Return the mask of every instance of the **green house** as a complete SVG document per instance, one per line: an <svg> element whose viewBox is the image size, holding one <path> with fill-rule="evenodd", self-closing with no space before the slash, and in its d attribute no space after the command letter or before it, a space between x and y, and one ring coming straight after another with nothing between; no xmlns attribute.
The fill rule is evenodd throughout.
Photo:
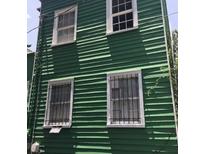
<svg viewBox="0 0 205 154"><path fill-rule="evenodd" d="M29 49L27 49L27 94L28 102L29 104L29 99L30 89L32 81L32 77L34 64L35 52L33 52Z"/></svg>
<svg viewBox="0 0 205 154"><path fill-rule="evenodd" d="M177 133L174 103L173 95L170 77L168 50L170 50L170 36L166 4L165 0L41 0L41 12L38 38L37 53L32 83L28 121L28 136L31 147L29 147L33 153L56 154L157 154L161 153L170 154L177 154Z"/></svg>

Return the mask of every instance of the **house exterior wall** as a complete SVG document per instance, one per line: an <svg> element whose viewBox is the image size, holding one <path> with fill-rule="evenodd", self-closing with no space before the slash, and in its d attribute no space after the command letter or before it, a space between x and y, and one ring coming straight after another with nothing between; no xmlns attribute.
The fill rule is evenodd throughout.
<svg viewBox="0 0 205 154"><path fill-rule="evenodd" d="M35 56L35 52L31 52L27 53L27 106L29 102L29 99L31 85L32 77L33 73L34 61Z"/></svg>
<svg viewBox="0 0 205 154"><path fill-rule="evenodd" d="M27 81L31 81L32 79L33 68L34 60L35 53L33 52L31 53L27 53Z"/></svg>
<svg viewBox="0 0 205 154"><path fill-rule="evenodd" d="M161 0L137 0L139 28L134 30L111 35L106 35L106 0L42 0L41 14L45 14L39 34L39 58L40 63L38 66L39 70L38 74L39 78L37 83L33 86L30 106L32 112L31 116L33 120L31 127L34 127L33 136L33 142L40 142L40 153L51 154L126 154L149 154L156 153L177 154L177 148L176 128L175 124L169 74L167 54L165 27L162 16ZM108 72L117 71L124 70L142 70L145 120L145 128L107 128L106 124L107 120L107 85L106 76ZM43 126L46 102L48 81L52 79L62 78L64 77L74 77L74 86L72 128L63 128L59 134L49 134L49 129L44 129ZM51 47L52 40L53 22L54 11L77 3L78 4L77 33L77 38L75 43L55 47Z"/></svg>

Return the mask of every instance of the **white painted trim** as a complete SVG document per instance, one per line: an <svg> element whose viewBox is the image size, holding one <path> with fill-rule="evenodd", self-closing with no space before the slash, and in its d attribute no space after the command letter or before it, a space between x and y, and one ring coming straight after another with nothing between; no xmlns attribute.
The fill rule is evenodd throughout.
<svg viewBox="0 0 205 154"><path fill-rule="evenodd" d="M110 77L111 76L107 75L107 126L111 125L110 124L110 119L109 118L111 117L111 113L109 112L111 111L110 108L111 110L110 103Z"/></svg>
<svg viewBox="0 0 205 154"><path fill-rule="evenodd" d="M47 95L46 106L44 120L44 124L43 128L61 127L64 128L70 128L72 124L72 113L73 103L74 87L74 78L66 78L59 80L60 79L50 80L48 82L48 86ZM57 85L62 84L65 83L70 83L71 85L70 98L70 102L69 123L68 121L66 125L64 125L60 124L62 125L54 124L56 125L50 125L46 124L46 116L48 120L50 112L50 110L49 112L50 101L52 90L52 85Z"/></svg>
<svg viewBox="0 0 205 154"><path fill-rule="evenodd" d="M143 91L143 87L142 78L142 74L140 70L138 74L138 79L139 91L139 95L140 99L139 97L140 105L140 114L141 124L144 128L145 127L145 123L144 110L144 106Z"/></svg>
<svg viewBox="0 0 205 154"><path fill-rule="evenodd" d="M74 27L75 25L74 30L74 41L76 41L77 35L77 23L78 9L78 5L76 5L75 10L75 22Z"/></svg>
<svg viewBox="0 0 205 154"><path fill-rule="evenodd" d="M71 6L58 10L55 11L54 15L54 19L53 34L51 47L55 47L55 46L68 44L73 43L76 41L77 33L77 18L78 6L76 5L72 5L74 6ZM70 12L74 11L75 9L75 20L74 25L69 26L65 27L65 30L66 29L70 27L74 27L74 38L73 40L59 43L57 43L57 39L58 29L59 31L58 26L58 18L57 16L65 12ZM64 29L64 28L60 28L60 29ZM70 9L72 10L69 10ZM67 11L68 10L70 11Z"/></svg>
<svg viewBox="0 0 205 154"><path fill-rule="evenodd" d="M137 29L138 29L138 25L137 27L134 27L130 28L117 31L108 33L106 33L107 36L116 34L130 31Z"/></svg>
<svg viewBox="0 0 205 154"><path fill-rule="evenodd" d="M145 125L143 124L120 124L122 125L118 124L107 124L107 127L110 128L145 128Z"/></svg>
<svg viewBox="0 0 205 154"><path fill-rule="evenodd" d="M64 77L62 78L52 79L47 82L54 82L61 81L74 80L74 77Z"/></svg>
<svg viewBox="0 0 205 154"><path fill-rule="evenodd" d="M132 0L133 16L134 21L133 19L133 25L134 27L138 27L138 13L137 4L137 0Z"/></svg>
<svg viewBox="0 0 205 154"><path fill-rule="evenodd" d="M127 10L113 14L111 16L113 17L125 14L132 12L133 12L133 9L128 9L130 10Z"/></svg>
<svg viewBox="0 0 205 154"><path fill-rule="evenodd" d="M106 27L106 33L111 33L112 31L112 21L111 17L112 11L111 12L112 8L112 4L111 0L106 0L106 25L107 29Z"/></svg>
<svg viewBox="0 0 205 154"><path fill-rule="evenodd" d="M137 4L137 0L132 0L132 9L123 11L124 12L120 12L118 13L112 14L112 0L106 0L106 35L116 34L116 33L129 31L130 30L137 29L138 27L138 15ZM133 12L133 26L132 28L120 30L113 32L113 24L112 17L122 14L125 14L129 12Z"/></svg>
<svg viewBox="0 0 205 154"><path fill-rule="evenodd" d="M58 28L57 32L58 31L65 30L65 29L74 28L75 25L69 25L71 26L61 27L63 28Z"/></svg>
<svg viewBox="0 0 205 154"><path fill-rule="evenodd" d="M72 44L76 42L76 40L68 42L66 42L55 44L51 44L51 47L55 47L63 45Z"/></svg>
<svg viewBox="0 0 205 154"><path fill-rule="evenodd" d="M142 75L141 70L137 70L135 71L131 71L117 72L113 72L107 73L107 127L112 128L110 127L119 128L145 128L145 123L144 108L143 91L142 79ZM111 123L110 119L112 114L111 111L112 106L111 108L110 91L110 78L113 76L125 75L123 74L129 75L133 74L137 74L138 76L139 93L139 97L140 112L139 110L140 114L141 123L131 124L111 124Z"/></svg>

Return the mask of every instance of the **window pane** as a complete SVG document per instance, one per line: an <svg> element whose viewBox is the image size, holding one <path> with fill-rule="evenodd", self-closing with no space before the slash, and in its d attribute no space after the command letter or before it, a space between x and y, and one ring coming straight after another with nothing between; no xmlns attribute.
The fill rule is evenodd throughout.
<svg viewBox="0 0 205 154"><path fill-rule="evenodd" d="M51 96L49 104L49 123L47 124L54 125L61 125L66 122L67 123L68 123L70 119L69 120L70 108L70 100L71 84L67 83L67 84L56 85L52 85Z"/></svg>
<svg viewBox="0 0 205 154"><path fill-rule="evenodd" d="M58 16L58 28L66 27L67 26L74 25L75 15L75 11L71 11L73 12L69 12Z"/></svg>
<svg viewBox="0 0 205 154"><path fill-rule="evenodd" d="M119 16L115 16L114 18L113 16L113 24L115 24L119 22L118 17Z"/></svg>
<svg viewBox="0 0 205 154"><path fill-rule="evenodd" d="M70 100L70 85L66 84L68 85L53 85L52 88L51 99L51 103L54 103L67 102Z"/></svg>
<svg viewBox="0 0 205 154"><path fill-rule="evenodd" d="M124 22L125 20L125 15L123 14L124 15L120 15L120 16L119 19L120 17L120 22Z"/></svg>
<svg viewBox="0 0 205 154"><path fill-rule="evenodd" d="M118 6L112 8L112 13L115 14L113 13L118 13Z"/></svg>
<svg viewBox="0 0 205 154"><path fill-rule="evenodd" d="M125 0L119 0L119 4L125 3Z"/></svg>
<svg viewBox="0 0 205 154"><path fill-rule="evenodd" d="M132 20L133 18L133 16L132 11L131 13L127 13L126 16L127 21L128 20Z"/></svg>
<svg viewBox="0 0 205 154"><path fill-rule="evenodd" d="M64 29L66 30L59 30L58 33L58 40L57 38L58 42L57 40L58 43L67 42L68 40L68 33L69 33L68 29Z"/></svg>
<svg viewBox="0 0 205 154"><path fill-rule="evenodd" d="M131 20L132 21L128 21L127 24L127 28L132 28L133 26L133 21Z"/></svg>
<svg viewBox="0 0 205 154"><path fill-rule="evenodd" d="M138 78L137 74L124 74L122 75L114 76L110 78L110 87L111 91L110 97L112 105L111 106L112 113L111 116L111 122L115 124L124 124L124 123L128 124L132 124L136 122L140 122L140 118L139 97L139 91Z"/></svg>
<svg viewBox="0 0 205 154"><path fill-rule="evenodd" d="M119 5L119 12L124 11L125 11L125 4L121 4L123 5Z"/></svg>
<svg viewBox="0 0 205 154"><path fill-rule="evenodd" d="M64 14L63 18L64 16L64 22L63 27L64 27L68 26L69 18L69 13L65 13L67 14Z"/></svg>
<svg viewBox="0 0 205 154"><path fill-rule="evenodd" d="M75 40L74 39L74 27L70 27L72 28L68 28L63 30L59 30L58 33L58 43L67 42Z"/></svg>
<svg viewBox="0 0 205 154"><path fill-rule="evenodd" d="M68 30L68 41L73 41L74 39L74 27L70 28Z"/></svg>
<svg viewBox="0 0 205 154"><path fill-rule="evenodd" d="M74 25L75 16L75 12L74 11L69 13L68 26L73 25Z"/></svg>
<svg viewBox="0 0 205 154"><path fill-rule="evenodd" d="M121 103L120 105L119 101L113 101L113 117L112 115L113 119L112 121L115 122L119 122L122 118Z"/></svg>
<svg viewBox="0 0 205 154"><path fill-rule="evenodd" d="M135 122L139 122L140 121L140 117L139 102L137 99L132 99L134 100L117 100L113 101L112 120L112 122L117 124L118 123L123 123L127 122L131 124Z"/></svg>
<svg viewBox="0 0 205 154"><path fill-rule="evenodd" d="M112 6L114 6L118 5L118 0L112 0Z"/></svg>
<svg viewBox="0 0 205 154"><path fill-rule="evenodd" d="M126 10L132 9L132 3L130 2L128 3L126 3Z"/></svg>
<svg viewBox="0 0 205 154"><path fill-rule="evenodd" d="M58 18L58 28L64 27L63 26L63 15L59 15Z"/></svg>
<svg viewBox="0 0 205 154"><path fill-rule="evenodd" d="M120 23L120 30L125 29L126 29L126 24L124 23Z"/></svg>
<svg viewBox="0 0 205 154"><path fill-rule="evenodd" d="M119 29L119 24L115 24L117 25L113 25L113 31L118 31Z"/></svg>
<svg viewBox="0 0 205 154"><path fill-rule="evenodd" d="M70 103L63 103L59 104L50 104L50 110L49 123L52 125L61 124L65 122L69 122L70 118L69 120L70 107Z"/></svg>

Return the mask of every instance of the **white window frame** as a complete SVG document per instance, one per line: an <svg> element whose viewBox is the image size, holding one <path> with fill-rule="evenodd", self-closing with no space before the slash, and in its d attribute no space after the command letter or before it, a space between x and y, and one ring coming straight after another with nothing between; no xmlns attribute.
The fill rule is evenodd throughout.
<svg viewBox="0 0 205 154"><path fill-rule="evenodd" d="M118 128L145 128L145 123L144 108L143 91L142 79L142 75L141 70L136 70L138 71L127 71L116 73L108 73L107 76L107 127L113 128L111 127ZM142 122L138 123L131 124L124 122L126 123L118 124L112 124L110 119L111 117L111 106L110 89L110 78L114 76L123 75L127 74L125 75L137 74L138 76L139 93L139 98L140 114L140 121Z"/></svg>
<svg viewBox="0 0 205 154"><path fill-rule="evenodd" d="M131 9L133 13L133 26L132 28L122 29L124 30L113 31L113 19L112 19L114 15L112 13L112 0L106 0L106 8L107 6L106 11L107 9L106 14L106 23L107 29L106 34L109 35L113 34L118 33L124 32L136 29L138 28L138 17L137 4L137 0L132 0L132 9ZM116 13L120 15L120 14L124 14L128 11L127 10L122 12Z"/></svg>
<svg viewBox="0 0 205 154"><path fill-rule="evenodd" d="M77 5L72 5L74 6L71 6L58 10L55 11L54 16L54 24L53 29L52 44L51 46L55 46L67 44L74 43L76 41L77 23L77 15L78 9ZM58 16L63 13L66 12L66 13L69 12L74 11L75 9L75 20L74 25L66 27L67 28L75 26L74 27L74 39L71 41L64 42L60 43L59 44L57 40L58 38Z"/></svg>
<svg viewBox="0 0 205 154"><path fill-rule="evenodd" d="M47 128L59 127L66 128L70 128L72 124L72 117L73 101L74 85L74 78L70 78L66 79L60 79L52 80L48 81L47 95L46 106L44 120L44 126L42 127ZM59 85L64 83L68 83L68 81L71 85L70 98L70 105L69 118L69 122L65 125L56 125L58 124L54 125L47 125L46 122L46 115L49 119L50 110L49 106L51 97L51 91L52 85L56 85L60 84Z"/></svg>

